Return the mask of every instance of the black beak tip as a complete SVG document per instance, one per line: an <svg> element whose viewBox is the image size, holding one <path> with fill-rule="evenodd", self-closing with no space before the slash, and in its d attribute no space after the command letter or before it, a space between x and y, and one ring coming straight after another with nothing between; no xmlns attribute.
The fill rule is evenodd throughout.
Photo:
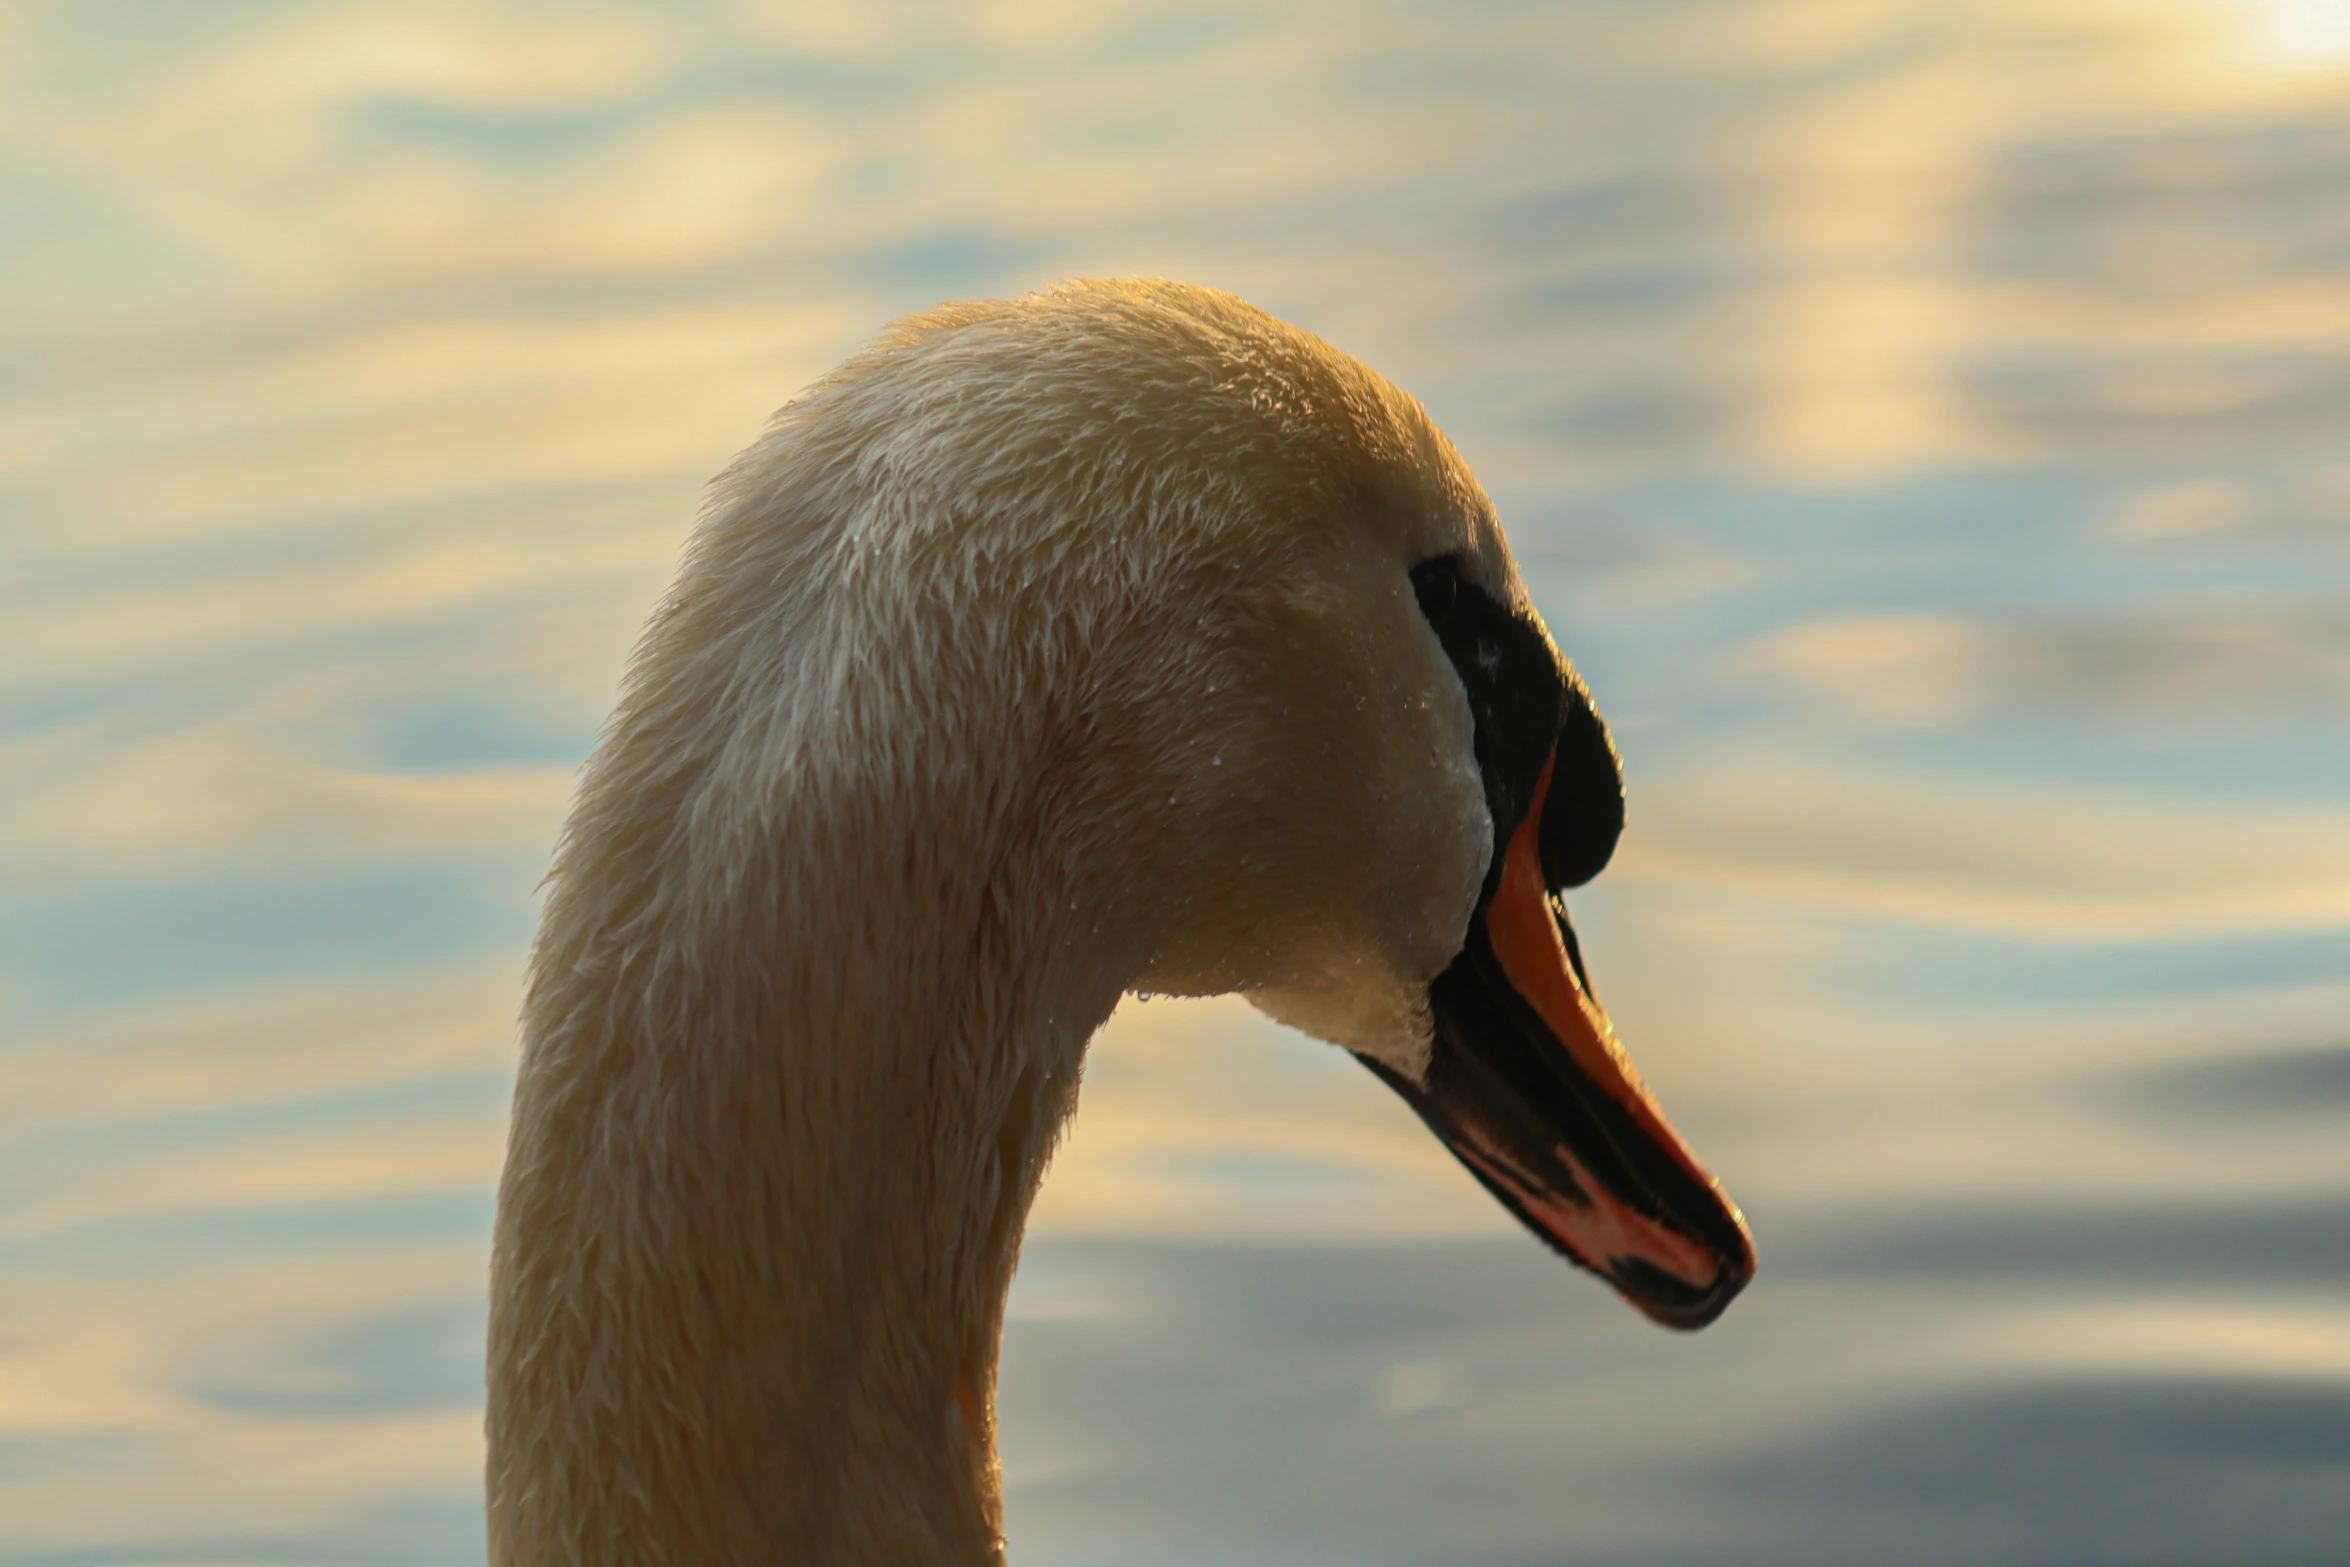
<svg viewBox="0 0 2350 1567"><path fill-rule="evenodd" d="M1717 1320L1751 1280L1754 1269L1751 1251L1735 1259L1716 1254L1719 1271L1711 1284L1697 1287L1642 1258L1613 1258L1607 1277L1625 1299L1658 1325L1693 1333Z"/></svg>

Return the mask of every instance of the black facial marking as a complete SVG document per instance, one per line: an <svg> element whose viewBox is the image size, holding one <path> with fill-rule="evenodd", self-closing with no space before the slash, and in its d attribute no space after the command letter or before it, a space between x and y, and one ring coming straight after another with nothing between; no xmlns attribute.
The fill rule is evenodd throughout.
<svg viewBox="0 0 2350 1567"><path fill-rule="evenodd" d="M1460 558L1448 555L1422 562L1410 572L1417 601L1462 682L1474 720L1476 757L1484 783L1496 842L1483 893L1492 896L1511 835L1522 821L1555 741L1557 753L1539 844L1546 883L1553 891L1589 881L1607 862L1623 824L1623 793L1617 755L1587 692L1537 623L1514 613L1462 574Z"/></svg>
<svg viewBox="0 0 2350 1567"><path fill-rule="evenodd" d="M1623 791L1616 753L1583 685L1530 614L1521 618L1465 577L1455 556L1426 561L1410 573L1418 602L1461 681L1474 721L1474 745L1495 836L1492 862L1461 950L1428 987L1431 1033L1427 1063L1415 1076L1367 1054L1364 1063L1406 1099L1478 1180L1549 1245L1606 1277L1654 1320L1694 1329L1714 1320L1752 1275L1752 1253L1741 1220L1702 1171L1644 1121L1620 1084L1611 1088L1577 1059L1501 960L1487 912L1547 761L1552 771L1535 847L1562 953L1588 996L1592 985L1560 890L1587 881L1607 863L1623 824ZM1644 1256L1582 1255L1571 1227L1556 1223L1555 1204L1588 1204L1604 1196L1706 1250L1715 1262L1710 1283L1692 1282Z"/></svg>

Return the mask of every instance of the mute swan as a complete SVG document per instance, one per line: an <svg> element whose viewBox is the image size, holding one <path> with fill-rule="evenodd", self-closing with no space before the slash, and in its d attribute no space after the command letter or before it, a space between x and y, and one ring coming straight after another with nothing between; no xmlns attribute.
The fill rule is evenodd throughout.
<svg viewBox="0 0 2350 1567"><path fill-rule="evenodd" d="M1613 744L1527 598L1489 501L1419 404L1337 350L1226 295L1167 283L1079 283L1016 302L956 304L901 323L793 402L717 482L676 584L651 621L561 837L534 951L494 1250L488 1408L490 1560L499 1567L1000 1562L992 1396L1004 1298L1030 1199L1076 1089L1084 1046L1124 991L1244 994L1267 1013L1355 1052L1531 1230L1664 1324L1702 1327L1753 1270L1744 1223L1641 1087L1592 995L1557 891L1599 871L1623 820Z"/></svg>

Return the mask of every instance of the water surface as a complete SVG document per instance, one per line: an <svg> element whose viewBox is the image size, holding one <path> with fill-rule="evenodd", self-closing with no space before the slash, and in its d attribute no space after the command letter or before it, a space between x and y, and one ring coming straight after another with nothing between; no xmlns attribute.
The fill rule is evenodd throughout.
<svg viewBox="0 0 2350 1567"><path fill-rule="evenodd" d="M1576 907L1598 982L1643 1070L1754 1220L1764 1272L1727 1319L1694 1339L1660 1334L1514 1231L1367 1073L1229 1003L1129 1006L1102 1041L1014 1295L1002 1399L1014 1559L1031 1563L2322 1563L2350 1536L2350 454L2350 23L2297 0L1235 5L402 5L266 0L183 8L88 0L0 8L0 1563L478 1562L483 1277L521 955L560 803L711 473L797 388L902 311L1075 275L1166 274L1229 288L1351 350L1427 401L1499 501L1540 604L1617 727L1632 790L1624 852Z"/></svg>

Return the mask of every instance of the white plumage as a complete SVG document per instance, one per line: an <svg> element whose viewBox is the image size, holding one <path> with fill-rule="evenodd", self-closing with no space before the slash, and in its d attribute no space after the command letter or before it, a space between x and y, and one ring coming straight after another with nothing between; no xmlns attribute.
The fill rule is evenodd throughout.
<svg viewBox="0 0 2350 1567"><path fill-rule="evenodd" d="M1352 360L1228 296L1168 283L1076 284L1018 302L956 305L902 323L792 403L718 481L677 583L648 628L558 847L524 1010L524 1050L497 1226L489 1373L491 1560L502 1567L995 1562L1001 1554L991 1406L1002 1306L1028 1204L1075 1091L1085 1043L1125 990L1248 994L1272 1013L1411 1075L1428 1063L1428 984L1458 952L1494 848L1466 699L1406 579L1413 563L1451 553L1486 592L1531 615L1488 500L1418 404Z"/></svg>

